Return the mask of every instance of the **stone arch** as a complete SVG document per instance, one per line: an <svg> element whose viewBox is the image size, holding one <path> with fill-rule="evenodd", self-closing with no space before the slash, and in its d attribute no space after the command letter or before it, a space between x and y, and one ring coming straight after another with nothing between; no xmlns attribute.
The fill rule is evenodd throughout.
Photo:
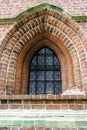
<svg viewBox="0 0 87 130"><path fill-rule="evenodd" d="M73 21L63 14L58 12L55 10L46 7L39 10L34 11L26 16L20 19L17 23L13 24L12 28L10 30L5 38L2 42L1 47L1 56L0 65L1 63L0 70L0 85L2 92L9 94L13 94L14 93L14 89L15 81L16 71L18 60L18 58L22 50L27 44L30 45L30 44L34 38L40 36L38 35L42 35L43 38L43 33L48 33L46 34L53 35L56 39L56 43L58 39L59 40L67 50L70 56L71 56L73 69L74 80L75 86L71 86L77 88L78 88L83 91L84 90L86 91L87 82L87 78L86 73L87 75L87 70L86 63L87 65L86 48L86 42L85 33L78 24Z"/></svg>

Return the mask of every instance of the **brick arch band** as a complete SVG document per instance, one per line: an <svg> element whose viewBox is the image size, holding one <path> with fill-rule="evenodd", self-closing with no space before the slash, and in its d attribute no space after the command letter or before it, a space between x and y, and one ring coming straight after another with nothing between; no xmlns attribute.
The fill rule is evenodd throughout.
<svg viewBox="0 0 87 130"><path fill-rule="evenodd" d="M29 79L28 80L29 68L28 70L31 61L35 53L43 47L46 46L50 48L54 53L55 51L55 53L59 60L61 65L62 81L62 91L65 91L68 87L71 88L74 86L75 86L73 71L72 60L64 45L57 39L53 36L47 33L44 33L40 35L31 41L30 45L28 44L24 47L20 54L18 61L17 68L15 89L15 94L27 94L28 87L28 83ZM21 80L23 82L20 82L20 78Z"/></svg>
<svg viewBox="0 0 87 130"><path fill-rule="evenodd" d="M22 75L27 71L23 69L24 61L28 60L26 59L27 56L29 52L29 48L33 48L34 43L36 45L37 43L37 50L43 43L44 39L47 44L53 46L53 48L56 54L58 54L56 49L54 48L58 48L60 57L61 65L62 63L62 55L64 55L64 59L66 59L66 69L64 69L64 73L62 79L63 80L65 80L65 87L63 82L63 90L74 88L78 88L82 91L86 92L87 84L87 75L86 77L87 71L87 65L86 51L87 47L86 42L87 41L85 33L81 28L80 26L64 15L59 13L53 9L45 8L35 11L34 11L30 14L26 16L13 25L12 27L3 41L0 47L1 49L0 54L1 52L0 63L0 87L1 93L11 94L18 93L23 93L23 85L22 81L23 77ZM64 64L62 67L62 74L63 72ZM66 77L67 74L64 74L67 72L69 75ZM22 60L19 58L21 56ZM22 55L24 56L22 58L21 55Z"/></svg>

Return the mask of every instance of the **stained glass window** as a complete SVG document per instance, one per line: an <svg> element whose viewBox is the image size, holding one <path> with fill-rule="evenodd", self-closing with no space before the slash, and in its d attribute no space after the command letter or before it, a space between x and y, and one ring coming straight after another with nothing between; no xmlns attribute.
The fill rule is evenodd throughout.
<svg viewBox="0 0 87 130"><path fill-rule="evenodd" d="M57 57L53 51L46 47L43 48L36 53L31 62L30 68L29 81L29 94L61 94L62 92L62 88L61 73L60 65L59 61Z"/></svg>

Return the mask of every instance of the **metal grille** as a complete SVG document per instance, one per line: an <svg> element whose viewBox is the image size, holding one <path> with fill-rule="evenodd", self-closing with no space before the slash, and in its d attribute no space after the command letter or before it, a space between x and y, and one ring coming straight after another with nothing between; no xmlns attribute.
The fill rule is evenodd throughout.
<svg viewBox="0 0 87 130"><path fill-rule="evenodd" d="M31 62L30 72L29 77L29 94L60 94L62 93L62 89L61 74L60 64L58 59L53 51L46 47L43 48L36 53Z"/></svg>

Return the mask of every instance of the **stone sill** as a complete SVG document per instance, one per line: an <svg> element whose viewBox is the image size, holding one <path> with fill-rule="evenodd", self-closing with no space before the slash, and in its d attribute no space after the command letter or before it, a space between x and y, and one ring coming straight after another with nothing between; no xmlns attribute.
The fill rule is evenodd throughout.
<svg viewBox="0 0 87 130"><path fill-rule="evenodd" d="M82 99L86 100L87 99L87 95L54 95L48 94L50 95L0 95L0 100L28 100L26 99L31 100L82 100Z"/></svg>

